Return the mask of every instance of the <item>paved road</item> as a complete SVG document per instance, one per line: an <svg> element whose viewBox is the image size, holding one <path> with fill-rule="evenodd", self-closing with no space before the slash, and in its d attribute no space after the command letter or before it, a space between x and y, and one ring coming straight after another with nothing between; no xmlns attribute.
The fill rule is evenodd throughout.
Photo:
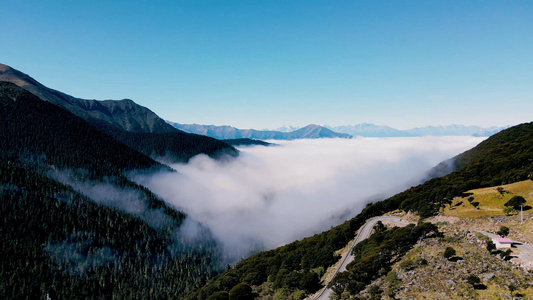
<svg viewBox="0 0 533 300"><path fill-rule="evenodd" d="M340 265L334 274L332 278L339 272L346 271L346 266L355 258L350 254L355 245L369 237L373 227L375 226L378 221L389 221L393 223L401 226L405 226L410 223L401 222L400 217L381 216L379 217L375 217L368 219L364 225L360 228L355 240L350 247L348 254L344 257ZM332 293L331 289L327 288L327 282L326 285L322 290L321 293L316 296L313 300L329 300Z"/></svg>

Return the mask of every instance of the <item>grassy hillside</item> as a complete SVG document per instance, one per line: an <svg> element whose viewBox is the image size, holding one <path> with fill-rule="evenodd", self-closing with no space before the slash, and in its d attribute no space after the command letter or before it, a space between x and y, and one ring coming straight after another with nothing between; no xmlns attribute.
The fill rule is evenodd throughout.
<svg viewBox="0 0 533 300"><path fill-rule="evenodd" d="M493 216L504 216L510 214L515 214L519 212L514 210L507 213L504 211L506 208L505 203L510 200L513 196L522 196L527 202L523 205L533 207L533 180L524 180L516 183L494 187L477 189L467 191L468 196L454 198L451 204L443 209L443 215L464 218L481 218Z"/></svg>
<svg viewBox="0 0 533 300"><path fill-rule="evenodd" d="M455 196L459 196L472 189L502 185L525 180L533 176L533 123L526 123L505 130L491 137L459 157L464 157L462 161L463 167L456 171L443 177L432 179L421 185L411 188L388 199L379 204L384 210L389 211L395 208L416 211L423 217L427 217L436 214L441 207L451 202Z"/></svg>

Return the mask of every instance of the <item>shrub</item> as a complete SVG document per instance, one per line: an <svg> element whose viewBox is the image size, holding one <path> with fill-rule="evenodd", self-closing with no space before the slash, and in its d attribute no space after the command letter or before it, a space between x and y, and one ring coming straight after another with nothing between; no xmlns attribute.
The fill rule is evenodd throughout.
<svg viewBox="0 0 533 300"><path fill-rule="evenodd" d="M414 269L420 266L427 265L427 260L420 257L417 257L417 258L406 260L400 263L400 268L401 268L407 271Z"/></svg>
<svg viewBox="0 0 533 300"><path fill-rule="evenodd" d="M480 279L478 276L471 274L473 275L469 275L466 280L468 281L466 282L473 286L475 286L475 285L480 283L481 280Z"/></svg>
<svg viewBox="0 0 533 300"><path fill-rule="evenodd" d="M232 300L251 300L255 298L255 296L252 291L251 287L245 283L240 283L231 289L229 293L229 299Z"/></svg>
<svg viewBox="0 0 533 300"><path fill-rule="evenodd" d="M490 252L494 251L495 249L496 251L496 245L491 241L487 242L487 244L486 249Z"/></svg>
<svg viewBox="0 0 533 300"><path fill-rule="evenodd" d="M507 216L511 215L514 211L515 209L512 207L505 207L503 210L503 211Z"/></svg>
<svg viewBox="0 0 533 300"><path fill-rule="evenodd" d="M511 249L507 249L506 251L500 253L500 257L504 259L505 260L509 260L511 259L511 255L512 251Z"/></svg>
<svg viewBox="0 0 533 300"><path fill-rule="evenodd" d="M368 288L369 293L373 296L377 295L381 293L380 288L378 285L372 285Z"/></svg>
<svg viewBox="0 0 533 300"><path fill-rule="evenodd" d="M400 268L405 270L408 271L413 269L417 267L416 266L413 260L408 260L404 261L400 264Z"/></svg>
<svg viewBox="0 0 533 300"><path fill-rule="evenodd" d="M445 257L443 258L447 258L447 259L452 257L455 256L456 252L456 250L455 249L451 247L447 247L444 252L443 256Z"/></svg>
<svg viewBox="0 0 533 300"><path fill-rule="evenodd" d="M525 204L526 202L526 200L521 196L513 196L510 200L505 203L504 206L508 207L512 207L516 210L519 210L521 205Z"/></svg>
<svg viewBox="0 0 533 300"><path fill-rule="evenodd" d="M509 228L505 226L501 226L499 231L495 233L503 237L508 235L509 233Z"/></svg>
<svg viewBox="0 0 533 300"><path fill-rule="evenodd" d="M224 291L220 291L218 292L217 292L208 297L207 300L227 300L229 299L229 295L228 292Z"/></svg>

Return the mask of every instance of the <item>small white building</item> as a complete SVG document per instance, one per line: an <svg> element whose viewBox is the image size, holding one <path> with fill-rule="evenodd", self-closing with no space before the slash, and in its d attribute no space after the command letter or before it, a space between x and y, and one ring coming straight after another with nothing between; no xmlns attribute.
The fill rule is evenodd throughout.
<svg viewBox="0 0 533 300"><path fill-rule="evenodd" d="M492 241L495 245L497 249L507 248L511 248L513 241L507 238L492 238Z"/></svg>

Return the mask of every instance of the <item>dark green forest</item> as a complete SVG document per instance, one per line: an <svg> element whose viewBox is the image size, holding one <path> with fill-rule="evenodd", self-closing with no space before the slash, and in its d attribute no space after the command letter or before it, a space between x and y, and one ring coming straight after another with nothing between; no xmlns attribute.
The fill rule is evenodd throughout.
<svg viewBox="0 0 533 300"><path fill-rule="evenodd" d="M179 229L186 215L168 206L149 191L128 180L123 174L130 170L139 169L149 172L168 168L141 153L117 141L71 113L44 101L11 83L0 83L0 140L2 144L0 155L0 194L2 221L0 231L3 238L0 255L0 293L4 299L43 299L47 293L54 299L167 299L177 297L180 293L200 286L220 271L218 246L206 230L204 239L192 244L180 237ZM129 214L112 206L100 205L80 193L74 188L51 179L49 175L71 169L67 174L74 177L74 181L113 185L117 189L135 192L144 212L137 214Z"/></svg>

